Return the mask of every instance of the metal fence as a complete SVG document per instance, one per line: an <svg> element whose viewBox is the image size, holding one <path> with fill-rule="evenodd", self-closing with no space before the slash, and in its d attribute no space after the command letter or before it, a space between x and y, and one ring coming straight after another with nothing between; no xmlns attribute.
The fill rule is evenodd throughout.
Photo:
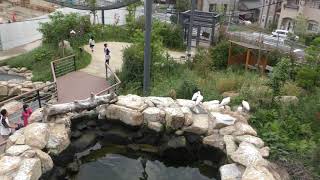
<svg viewBox="0 0 320 180"><path fill-rule="evenodd" d="M57 78L67 74L69 73L77 70L76 63L76 59L75 55L71 55L51 62L51 65L52 73L55 83Z"/></svg>

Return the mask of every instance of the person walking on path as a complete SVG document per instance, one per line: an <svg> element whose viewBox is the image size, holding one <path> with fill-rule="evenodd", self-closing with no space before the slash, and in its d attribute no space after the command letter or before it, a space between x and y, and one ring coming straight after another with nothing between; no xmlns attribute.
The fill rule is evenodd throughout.
<svg viewBox="0 0 320 180"><path fill-rule="evenodd" d="M106 73L106 77L108 77L108 70L107 65L109 65L110 57L110 51L108 47L107 43L105 43L104 46L105 62Z"/></svg>
<svg viewBox="0 0 320 180"><path fill-rule="evenodd" d="M93 53L94 52L94 48L95 44L94 38L92 35L89 40L89 45L92 52Z"/></svg>
<svg viewBox="0 0 320 180"><path fill-rule="evenodd" d="M9 122L8 117L8 113L6 109L2 109L0 113L1 113L0 118L0 133L3 139L6 139L12 134L13 130L17 128L19 126L13 125L12 126Z"/></svg>
<svg viewBox="0 0 320 180"><path fill-rule="evenodd" d="M32 109L30 108L28 108L30 107L26 104L23 105L23 110L22 114L23 124L25 128L28 124L28 120L32 113Z"/></svg>

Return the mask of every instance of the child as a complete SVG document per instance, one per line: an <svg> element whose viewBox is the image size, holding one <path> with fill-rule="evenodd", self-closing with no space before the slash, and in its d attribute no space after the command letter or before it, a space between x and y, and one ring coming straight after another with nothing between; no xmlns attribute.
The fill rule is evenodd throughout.
<svg viewBox="0 0 320 180"><path fill-rule="evenodd" d="M11 125L9 122L8 117L8 113L6 109L2 109L1 111L0 120L0 133L3 138L6 139L12 134L12 129L16 129L18 127L15 125Z"/></svg>
<svg viewBox="0 0 320 180"><path fill-rule="evenodd" d="M30 108L28 108L30 107L26 104L23 105L23 110L22 115L24 127L26 127L28 124L28 120L32 113L32 109Z"/></svg>
<svg viewBox="0 0 320 180"><path fill-rule="evenodd" d="M104 46L105 59L105 63L109 65L110 55L110 51L108 47L107 48L107 43L105 43Z"/></svg>
<svg viewBox="0 0 320 180"><path fill-rule="evenodd" d="M94 51L95 42L93 36L91 36L91 38L89 40L89 45L93 54Z"/></svg>

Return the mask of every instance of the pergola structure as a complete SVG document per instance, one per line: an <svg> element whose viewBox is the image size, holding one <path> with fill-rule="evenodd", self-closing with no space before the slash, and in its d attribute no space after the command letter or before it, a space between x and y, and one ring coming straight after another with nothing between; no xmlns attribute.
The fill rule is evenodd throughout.
<svg viewBox="0 0 320 180"><path fill-rule="evenodd" d="M197 28L196 42L196 46L198 46L200 42L201 30L203 28L207 28L211 29L211 33L210 44L214 44L215 40L214 33L215 35L215 30L217 26L219 23L220 14L213 12L206 12L195 10L193 14L191 10L181 13L181 16L180 23L184 29L184 34L185 34L184 38L186 42L192 41L192 35L191 38L186 34L189 34L189 27L191 23L192 25L192 29ZM193 20L192 18L193 15Z"/></svg>
<svg viewBox="0 0 320 180"><path fill-rule="evenodd" d="M244 64L246 70L251 69L257 69L256 64L260 70L263 75L267 69L267 65L268 61L267 57L264 55L262 55L262 52L268 52L268 50L267 49L263 49L260 47L255 45L242 42L232 41L228 41L230 42L228 58L228 65L240 64ZM245 53L239 54L232 55L232 50L233 46L239 46L246 49ZM257 57L254 56L253 51L260 51L260 55Z"/></svg>

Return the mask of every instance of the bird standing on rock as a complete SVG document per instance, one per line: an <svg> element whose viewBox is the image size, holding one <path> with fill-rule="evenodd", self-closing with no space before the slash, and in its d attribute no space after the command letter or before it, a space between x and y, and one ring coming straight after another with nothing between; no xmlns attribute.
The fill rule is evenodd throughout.
<svg viewBox="0 0 320 180"><path fill-rule="evenodd" d="M242 105L245 111L246 110L248 113L250 110L250 106L248 102L243 100L242 103Z"/></svg>
<svg viewBox="0 0 320 180"><path fill-rule="evenodd" d="M202 96L200 91L197 91L197 92L193 94L192 99L194 101L196 101L195 105L199 105L200 103L201 101L202 103L203 97L204 96Z"/></svg>
<svg viewBox="0 0 320 180"><path fill-rule="evenodd" d="M229 104L231 100L231 99L232 98L228 97L226 98L225 98L221 101L220 106L225 106Z"/></svg>

